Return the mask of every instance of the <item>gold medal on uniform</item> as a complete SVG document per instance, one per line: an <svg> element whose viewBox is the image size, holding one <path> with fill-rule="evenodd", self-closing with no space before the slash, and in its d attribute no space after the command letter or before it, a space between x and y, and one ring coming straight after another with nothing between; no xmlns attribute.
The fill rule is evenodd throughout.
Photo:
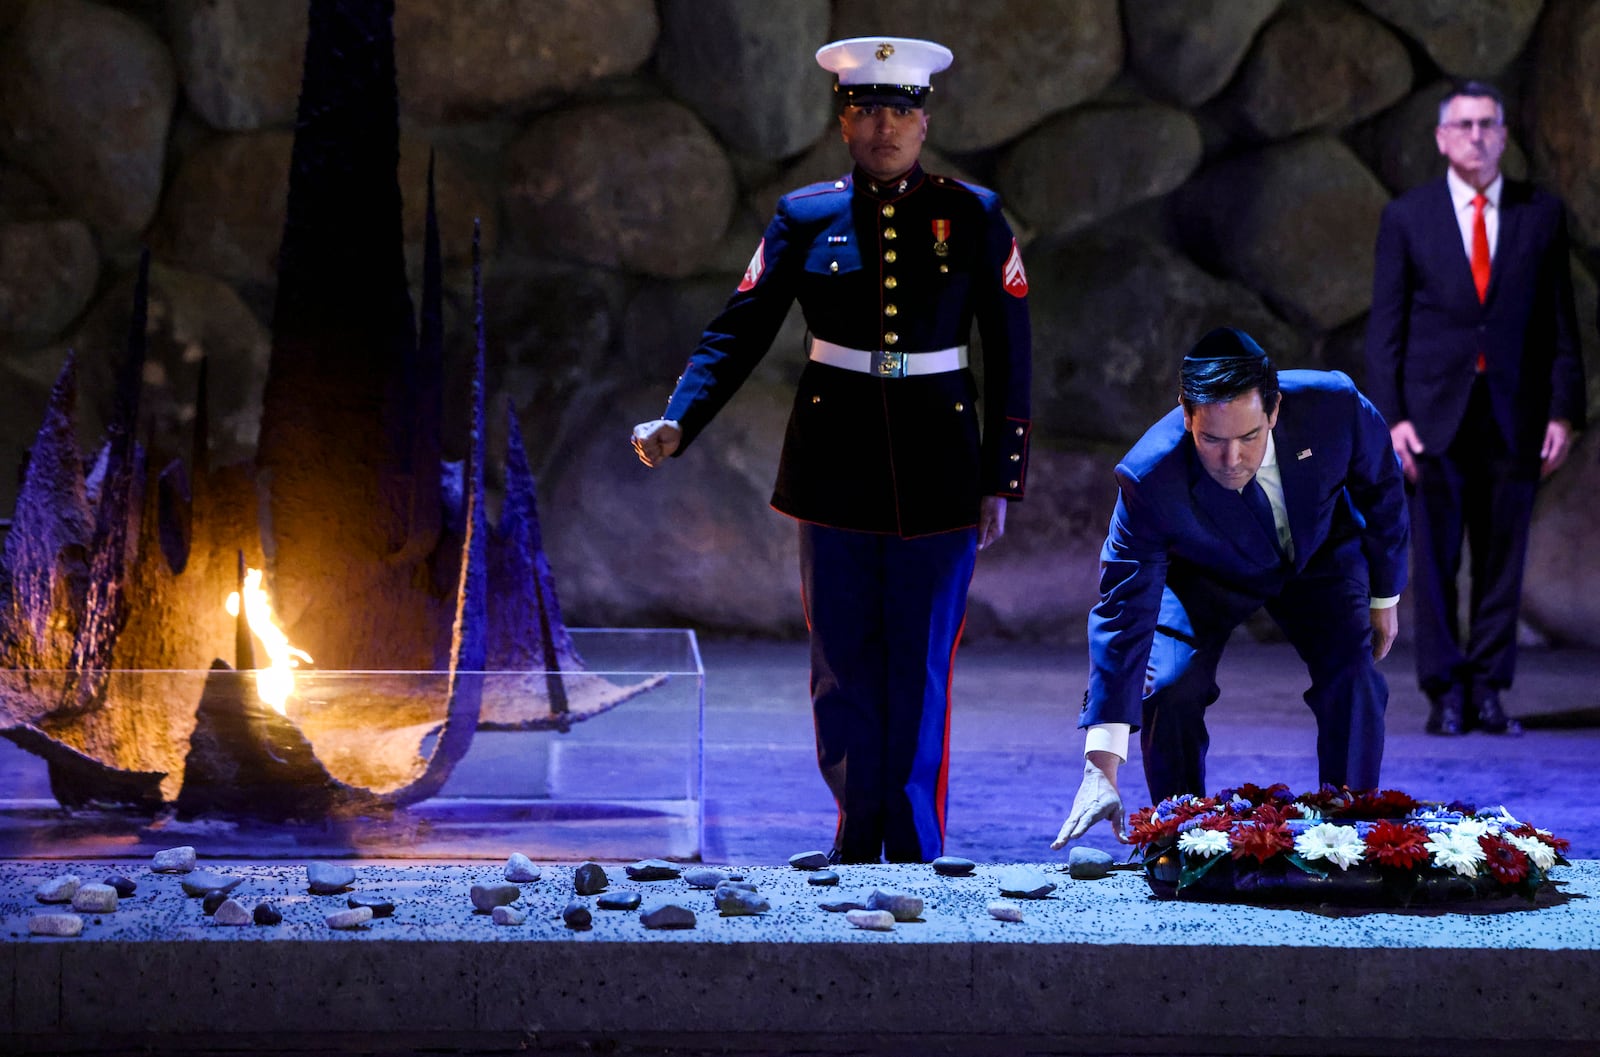
<svg viewBox="0 0 1600 1057"><path fill-rule="evenodd" d="M941 258L949 255L948 241L950 230L950 221L943 219L933 219L932 228L935 240L933 246L934 253Z"/></svg>

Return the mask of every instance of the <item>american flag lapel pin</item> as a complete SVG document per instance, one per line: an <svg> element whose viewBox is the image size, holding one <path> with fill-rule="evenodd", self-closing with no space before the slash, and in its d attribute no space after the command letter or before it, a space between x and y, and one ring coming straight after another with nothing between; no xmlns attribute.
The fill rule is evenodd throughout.
<svg viewBox="0 0 1600 1057"><path fill-rule="evenodd" d="M1309 448L1300 450L1297 454L1297 460L1303 460L1312 456L1312 450Z"/></svg>

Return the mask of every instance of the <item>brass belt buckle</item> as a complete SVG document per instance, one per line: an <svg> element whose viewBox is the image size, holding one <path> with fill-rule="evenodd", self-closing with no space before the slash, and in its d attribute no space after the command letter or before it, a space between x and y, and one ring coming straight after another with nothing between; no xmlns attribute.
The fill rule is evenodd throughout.
<svg viewBox="0 0 1600 1057"><path fill-rule="evenodd" d="M902 377L906 376L907 354L903 352L880 350L873 350L871 368L873 375L881 377Z"/></svg>

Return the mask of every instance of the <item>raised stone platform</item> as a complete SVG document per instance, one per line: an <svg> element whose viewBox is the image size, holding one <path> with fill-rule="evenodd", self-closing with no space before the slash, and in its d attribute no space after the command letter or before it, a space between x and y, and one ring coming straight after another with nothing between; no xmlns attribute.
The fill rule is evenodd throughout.
<svg viewBox="0 0 1600 1057"><path fill-rule="evenodd" d="M201 861L202 868L244 879L236 894L247 907L269 898L285 915L280 926L217 926L173 876L152 874L148 861L0 862L0 1048L7 1052L305 1052L929 1053L1594 1055L1600 1040L1600 861L1558 867L1537 905L1516 900L1394 911L1159 903L1136 871L1119 870L1103 880L1071 880L1058 863L1036 866L1060 886L1045 900L1017 900L1025 920L1006 924L988 915L1003 865L980 865L970 878L940 878L928 866L842 866L839 888L813 887L800 870L762 865L741 870L772 903L764 916L720 918L709 893L679 881L635 882L610 863L611 888L681 902L699 915L693 930L647 931L634 911L598 911L589 930L567 929L560 913L573 897L573 864L543 865L541 880L521 886L525 925L500 927L471 907L470 886L501 880L501 864L356 862L356 891L391 895L397 911L353 932L330 930L323 917L346 906L346 895L309 895L304 864ZM91 882L121 872L139 885L114 913L87 917L82 936L67 940L29 936L37 885L67 871ZM880 886L923 896L922 918L880 933L860 930L817 904Z"/></svg>

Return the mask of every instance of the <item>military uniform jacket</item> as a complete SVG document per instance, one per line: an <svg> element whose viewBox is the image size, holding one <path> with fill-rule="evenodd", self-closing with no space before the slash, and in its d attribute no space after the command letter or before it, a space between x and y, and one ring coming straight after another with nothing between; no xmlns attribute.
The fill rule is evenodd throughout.
<svg viewBox="0 0 1600 1057"><path fill-rule="evenodd" d="M975 320L981 340L982 399L970 369L886 379L808 360L802 372L785 439L771 505L790 517L834 527L911 537L976 526L982 495L1022 499L1027 475L1031 339L1026 300L1027 282L1015 239L992 191L926 172L917 166L900 181L879 186L859 170L843 179L804 187L782 198L739 288L704 332L663 414L681 424L681 454L747 377L770 346L792 303L798 298L811 336L848 348L917 354L967 344Z"/></svg>

